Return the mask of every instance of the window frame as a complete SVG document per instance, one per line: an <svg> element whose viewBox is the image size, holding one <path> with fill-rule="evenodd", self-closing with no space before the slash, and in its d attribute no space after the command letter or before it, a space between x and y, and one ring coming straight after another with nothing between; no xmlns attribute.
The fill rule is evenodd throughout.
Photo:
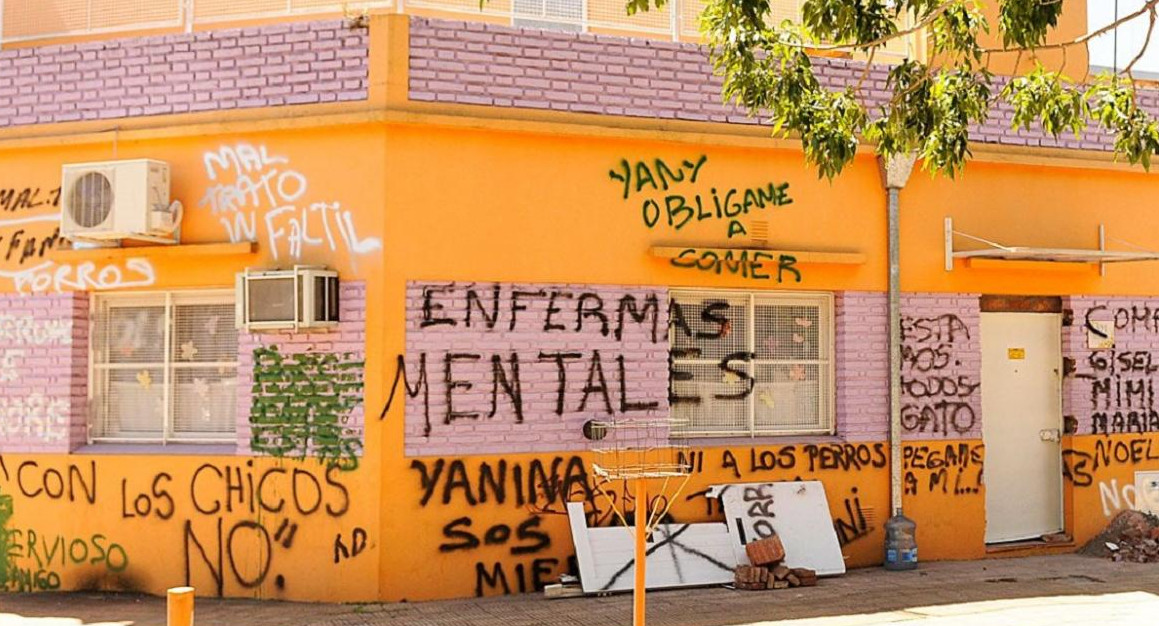
<svg viewBox="0 0 1159 626"><path fill-rule="evenodd" d="M240 332L238 351L234 361L202 361L191 364L179 363L175 357L174 334L174 306L195 305L228 305L232 311L236 306L236 290L227 288L94 293L90 294L90 313L88 347L88 382L87 389L88 411L86 430L88 444L131 444L154 445L193 444L235 444L238 436L236 406L230 421L233 427L229 432L218 433L205 431L178 435L175 428L176 412L174 387L176 370L195 367L225 367L233 369L236 383L240 384ZM161 369L164 373L162 381L155 383L161 385L164 409L159 437L117 437L98 434L102 426L97 422L108 415L108 409L98 410L98 402L109 402L109 384L101 384L101 373L124 369ZM95 343L98 333L97 326L110 307L164 307L163 358L161 362L137 362L128 364L98 363L96 357L98 347Z"/></svg>
<svg viewBox="0 0 1159 626"><path fill-rule="evenodd" d="M826 380L817 393L820 404L818 425L773 429L756 427L756 394L751 392L747 398L747 427L742 430L722 430L681 428L675 425L670 435L674 438L746 438L827 435L836 434L836 346L835 299L833 292L780 291L697 288L669 288L669 301L679 303L681 297L707 299L715 297L747 300L746 347L749 352L755 354L757 311L759 305L787 306L818 305L819 317L826 339L819 349L819 355L827 355L824 359L795 360L791 359L751 359L752 373L759 365L796 363L819 366ZM679 365L719 365L719 359L670 358L669 375L670 386L675 382L672 378L673 369ZM670 320L668 340L670 353L675 349L675 334ZM675 405L669 405L669 416L679 422Z"/></svg>

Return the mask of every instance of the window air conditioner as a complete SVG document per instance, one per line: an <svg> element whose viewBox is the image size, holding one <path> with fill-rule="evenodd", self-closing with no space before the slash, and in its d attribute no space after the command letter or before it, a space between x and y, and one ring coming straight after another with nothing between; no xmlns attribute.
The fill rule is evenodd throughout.
<svg viewBox="0 0 1159 626"><path fill-rule="evenodd" d="M180 203L170 203L170 174L168 163L147 159L137 159L64 165L62 169L61 202L61 235L71 240L101 240L139 239L163 243L177 243L181 215Z"/></svg>
<svg viewBox="0 0 1159 626"><path fill-rule="evenodd" d="M238 328L252 331L267 330L333 328L339 320L338 272L319 267L305 266L296 266L289 270L246 271L237 275L236 318Z"/></svg>

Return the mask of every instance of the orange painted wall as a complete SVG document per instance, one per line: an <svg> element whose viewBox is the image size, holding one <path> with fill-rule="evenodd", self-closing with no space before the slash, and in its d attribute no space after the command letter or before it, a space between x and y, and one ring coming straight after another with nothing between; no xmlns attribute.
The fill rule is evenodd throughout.
<svg viewBox="0 0 1159 626"><path fill-rule="evenodd" d="M261 457L184 455L171 453L125 454L26 455L0 450L0 494L12 498L6 557L11 566L11 589L116 589L160 593L189 579L201 594L322 601L368 600L376 597L380 550L378 486L381 453L374 437L369 435L357 470L333 471L315 461ZM0 189L38 189L43 200L60 184L61 164L115 159L152 158L171 164L172 196L185 204L183 243L217 243L230 240L222 217L234 224L233 210L213 211L213 198L224 204L223 186L261 198L246 203L245 216L254 205L256 254L206 257L196 253L152 258L153 282L133 290L232 287L235 274L247 267L267 268L316 263L338 268L343 279L367 281L367 341L380 342L385 323L381 316L381 253L372 240L381 239L383 132L369 125L296 131L119 141L110 132L108 144L0 151ZM56 223L5 224L1 221L53 214L59 210L47 202L41 206L14 209L1 215L0 290L11 292L31 284L13 276L45 262L52 276L63 266L70 281L90 262L92 277L111 265L126 267L126 260L78 260L44 256L3 258L12 235L23 229L22 239L49 237ZM367 352L365 406L379 406L380 368L375 352ZM266 161L240 172L218 164L222 146ZM336 222L345 212L364 253L352 254ZM291 235L304 225L308 239L295 259ZM374 411L367 409L368 430L375 434ZM206 166L206 153L213 154L212 176ZM148 247L137 256L150 260ZM98 560L98 552L117 556ZM126 280L141 278L126 271Z"/></svg>
<svg viewBox="0 0 1159 626"><path fill-rule="evenodd" d="M513 501L466 504L465 488L453 488L443 504L444 484L438 484L427 504L418 466L434 467L436 457L405 458L401 403L378 422L396 357L405 352L405 281L410 280L557 282L818 290L885 290L885 202L874 160L864 157L834 183L817 179L791 150L745 147L705 136L703 145L619 137L570 136L393 124L118 142L117 158L156 157L174 165L174 194L186 204L188 242L222 241L226 232L210 211L196 206L212 183L204 170L204 153L241 142L262 145L309 179L308 197L349 208L360 237L380 237L383 249L357 257L324 246L305 249L303 260L335 265L347 276L367 280L367 450L358 470L339 479L350 495L350 511L338 517L317 513L285 517L300 526L294 545L272 551L270 576L284 575L284 591L269 579L254 588L226 583L225 594L317 600L411 600L474 595L477 563L502 563L513 591L519 588L512 572L522 563L527 585L535 558L558 559L544 565L558 574L571 551L563 516L547 514L524 532L524 543L548 536L551 546L533 554L511 554L512 542L469 550L440 551L447 523L466 516L475 535L503 523L517 536L533 512ZM1144 294L1159 289L1146 266L1110 268L1102 280L1095 271L1035 272L942 267L942 219L952 214L961 230L1015 245L1092 246L1096 224L1146 247L1152 179L1144 174L975 162L958 182L934 181L918 172L902 195L903 288L907 291L1070 294ZM240 457L189 458L154 455L4 455L7 476L0 472L0 491L14 498L10 528L35 530L38 537L102 535L124 547L131 564L122 573L66 564L60 573L62 585L119 584L154 592L183 581L183 515L192 520L199 538L216 532L217 515L198 514L188 493L193 473L202 462L245 466L251 459ZM846 266L801 265L801 283L752 280L738 275L676 268L647 254L653 244L727 245L728 220L710 219L674 231L664 220L649 230L641 214L645 199L664 200L665 192L628 190L610 176L622 160L696 161L706 155L695 182L676 186L685 197L787 182L792 203L751 214L741 221L750 230L756 220L767 220L771 246L864 252L866 263ZM922 559L983 557L984 493L953 493L956 482L931 485L930 470L915 467L914 490L906 509L918 522ZM759 479L819 478L826 483L832 516L840 520L855 486L862 509L873 511L873 527L845 547L852 567L880 560L881 524L888 515L887 473L883 466L858 470L810 469L801 465L759 474ZM61 163L113 158L110 145L9 150L0 153L1 188L56 187ZM239 269L273 262L264 231L255 257L156 261L157 287L228 286ZM98 500L93 504L22 494L18 469L26 460L67 473L68 464L97 463ZM151 477L162 470L172 474L173 519L123 519L119 486L152 490ZM1128 470L1117 467L1095 474L1093 486L1073 489L1074 533L1081 542L1104 522L1097 481L1128 479ZM724 447L710 446L687 494L713 483L754 478L723 466ZM245 511L220 516L226 532L238 522L256 522L275 534L284 518ZM367 531L367 551L334 564L335 540L352 541L356 527ZM682 521L712 519L702 498L676 504L672 512ZM251 577L264 557L238 545L240 574ZM316 464L256 459L253 471L283 466L317 473ZM469 456L463 468L474 486L480 464L498 464L498 456ZM508 464L554 459L554 454L506 456ZM761 441L759 451L806 445L798 441ZM193 574L200 588L214 584L200 563ZM750 446L727 447L743 465ZM1095 438L1077 437L1073 446L1092 451ZM967 467L966 484L976 485L976 467ZM1143 459L1136 467L1159 467L1155 460ZM325 498L339 498L338 490L327 488Z"/></svg>

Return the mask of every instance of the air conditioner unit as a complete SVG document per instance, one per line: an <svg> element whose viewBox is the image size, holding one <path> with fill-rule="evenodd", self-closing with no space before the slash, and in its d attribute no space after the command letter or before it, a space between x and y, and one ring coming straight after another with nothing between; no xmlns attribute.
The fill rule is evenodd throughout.
<svg viewBox="0 0 1159 626"><path fill-rule="evenodd" d="M180 218L179 203L170 203L170 176L168 163L147 159L65 164L62 170L61 203L61 235L71 240L109 241L135 239L164 243L177 243Z"/></svg>
<svg viewBox="0 0 1159 626"><path fill-rule="evenodd" d="M238 328L249 330L315 329L335 327L339 319L338 276L336 271L310 266L296 266L289 270L246 271L237 275L236 319Z"/></svg>

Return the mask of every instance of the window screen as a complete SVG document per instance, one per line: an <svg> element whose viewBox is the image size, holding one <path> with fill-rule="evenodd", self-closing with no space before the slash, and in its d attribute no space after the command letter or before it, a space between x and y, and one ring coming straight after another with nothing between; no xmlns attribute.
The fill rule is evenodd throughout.
<svg viewBox="0 0 1159 626"><path fill-rule="evenodd" d="M670 323L672 412L681 434L703 436L769 435L832 432L833 393L832 348L832 298L827 294L785 294L673 290Z"/></svg>
<svg viewBox="0 0 1159 626"><path fill-rule="evenodd" d="M152 442L184 441L191 442L234 441L236 424L238 334L234 326L233 293L216 291L94 296L94 326L91 339L92 439Z"/></svg>

